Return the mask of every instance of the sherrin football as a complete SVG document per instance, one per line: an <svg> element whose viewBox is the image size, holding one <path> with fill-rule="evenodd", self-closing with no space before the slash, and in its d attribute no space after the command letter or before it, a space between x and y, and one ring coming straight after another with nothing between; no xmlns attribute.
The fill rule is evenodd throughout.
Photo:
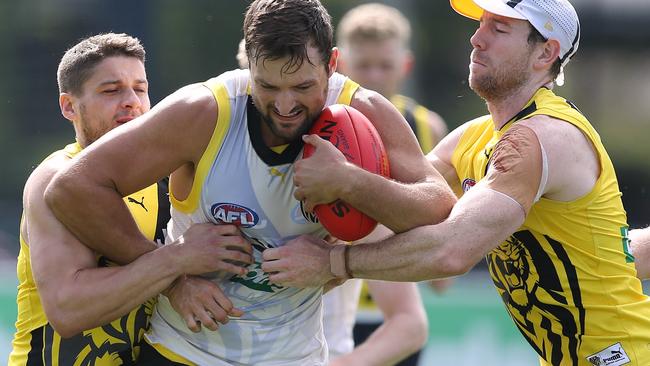
<svg viewBox="0 0 650 366"><path fill-rule="evenodd" d="M380 137L373 125L362 113L350 106L340 104L336 104L325 108L308 133L318 135L322 138L329 141L341 151L348 161L370 172L384 176L389 178L389 165L387 155ZM370 233L377 225L376 221L342 200L337 200L328 204L317 205L314 210L321 224L334 236L342 240L351 241L361 239ZM306 144L303 153L303 158L307 158L313 154L314 150L312 145Z"/></svg>

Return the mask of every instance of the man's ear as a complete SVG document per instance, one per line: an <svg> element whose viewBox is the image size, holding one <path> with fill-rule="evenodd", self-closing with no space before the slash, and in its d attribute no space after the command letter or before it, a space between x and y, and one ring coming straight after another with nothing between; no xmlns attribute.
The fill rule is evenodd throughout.
<svg viewBox="0 0 650 366"><path fill-rule="evenodd" d="M534 63L534 67L539 70L550 69L551 67L560 56L560 44L558 40L550 39L543 44L536 58Z"/></svg>
<svg viewBox="0 0 650 366"><path fill-rule="evenodd" d="M59 100L59 104L62 115L67 119L71 121L77 118L78 112L73 102L74 98L71 94L67 93L60 93Z"/></svg>
<svg viewBox="0 0 650 366"><path fill-rule="evenodd" d="M330 76L337 70L337 66L339 55L339 51L337 47L333 47L332 50L328 64L328 76Z"/></svg>
<svg viewBox="0 0 650 366"><path fill-rule="evenodd" d="M404 76L408 76L412 71L414 67L415 61L414 56L411 50L405 50L403 66L403 71L402 71Z"/></svg>

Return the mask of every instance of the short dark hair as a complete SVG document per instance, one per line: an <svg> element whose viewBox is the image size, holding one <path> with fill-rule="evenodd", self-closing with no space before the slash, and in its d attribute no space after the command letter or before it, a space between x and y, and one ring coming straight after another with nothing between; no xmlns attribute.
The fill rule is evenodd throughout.
<svg viewBox="0 0 650 366"><path fill-rule="evenodd" d="M538 43L543 43L548 41L533 25L529 23L530 31L529 35L527 40L529 45L534 45ZM561 61L559 56L551 67L549 71L550 75L551 75L553 80L558 76L561 70Z"/></svg>
<svg viewBox="0 0 650 366"><path fill-rule="evenodd" d="M305 60L312 63L307 54L307 47L311 45L317 48L322 62L327 66L331 55L333 44L333 32L330 15L318 0L256 0L249 7L246 13L243 28L246 52L250 60L256 63L260 60L275 60L285 57L289 57L289 61L282 67L282 72L287 73L295 72L301 67Z"/></svg>
<svg viewBox="0 0 650 366"><path fill-rule="evenodd" d="M60 93L80 94L84 83L90 78L92 71L96 65L108 57L115 56L135 57L144 63L146 54L142 45L138 39L125 34L106 33L93 36L83 39L66 51L59 64L57 72L57 79Z"/></svg>

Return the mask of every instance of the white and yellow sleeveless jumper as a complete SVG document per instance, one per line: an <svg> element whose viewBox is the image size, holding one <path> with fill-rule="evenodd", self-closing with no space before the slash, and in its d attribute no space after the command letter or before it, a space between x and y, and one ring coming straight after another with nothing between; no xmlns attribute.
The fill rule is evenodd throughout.
<svg viewBox="0 0 650 366"><path fill-rule="evenodd" d="M278 247L297 236L308 234L324 237L327 233L317 221L302 211L300 202L294 198L293 163L302 156L302 141L296 141L278 153L263 144L260 132L260 116L251 101L248 70L234 70L209 80L205 84L213 93L218 105L219 115L211 140L198 165L193 186L187 200L179 201L172 196L172 218L167 231L172 242L195 223L233 223L239 225L243 233L253 243L255 262L244 277L221 273L212 277L237 308L244 310L245 314L240 318L233 318L215 332L203 328L200 333L193 333L170 305L166 297L161 295L152 319L152 328L146 337L160 353L176 361L184 359L200 365L325 365L327 361L327 349L321 323L321 302L322 288L303 289L284 287L269 283L267 275L261 270L262 252L265 248ZM349 104L358 85L336 72L330 79L326 105L338 103Z"/></svg>

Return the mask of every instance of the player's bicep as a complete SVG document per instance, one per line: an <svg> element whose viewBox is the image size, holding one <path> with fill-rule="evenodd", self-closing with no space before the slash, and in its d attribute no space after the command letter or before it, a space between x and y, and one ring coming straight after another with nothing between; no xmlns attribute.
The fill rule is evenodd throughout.
<svg viewBox="0 0 650 366"><path fill-rule="evenodd" d="M438 176L437 172L428 164L419 146L417 139L404 118L394 106L386 99L377 93L364 89L359 89L350 105L363 113L373 124L377 130L387 151L390 167L391 177L400 182L411 183L425 181L434 177Z"/></svg>
<svg viewBox="0 0 650 366"><path fill-rule="evenodd" d="M29 180L25 197L25 218L21 230L24 234L30 251L30 258L33 276L42 297L46 300L51 296L55 296L61 286L66 285L78 270L96 266L94 254L91 250L79 242L55 217L43 199L43 192L49 179L39 180L39 176Z"/></svg>
<svg viewBox="0 0 650 366"><path fill-rule="evenodd" d="M447 163L441 159L432 150L426 157L429 162L443 177L447 183L452 189L457 196L461 196L462 192L458 176L455 169L451 163Z"/></svg>
<svg viewBox="0 0 650 366"><path fill-rule="evenodd" d="M532 206L540 197L540 188L543 184L545 173L543 151L535 132L527 126L517 125L504 134L495 147L491 157L487 174L484 180L489 188L507 195L519 204L525 215L529 212Z"/></svg>
<svg viewBox="0 0 650 366"><path fill-rule="evenodd" d="M430 164L441 174L457 196L461 195L462 191L457 173L452 163L453 159L453 154L461 137L469 125L469 123L466 123L458 127L448 134L436 145L432 151L428 153L426 157Z"/></svg>
<svg viewBox="0 0 650 366"><path fill-rule="evenodd" d="M120 127L113 129L80 153L78 157L79 162L76 168L95 181L105 186L117 189L123 197L144 188L161 179L185 164L198 162L212 135L218 114L215 100L208 89L200 85L195 85L178 91L166 98L148 112Z"/></svg>

